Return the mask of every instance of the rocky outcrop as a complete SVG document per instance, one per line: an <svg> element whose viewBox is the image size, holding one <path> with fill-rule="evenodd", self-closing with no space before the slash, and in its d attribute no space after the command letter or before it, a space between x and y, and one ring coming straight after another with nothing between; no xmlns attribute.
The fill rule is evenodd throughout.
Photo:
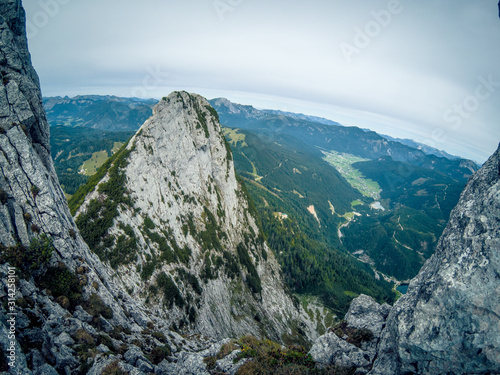
<svg viewBox="0 0 500 375"><path fill-rule="evenodd" d="M108 275L118 287L128 292L133 298L146 304L158 318L186 332L195 332L220 339L248 334L268 337L280 341L287 335L292 335L291 324L300 324L300 311L286 292L279 266L260 233L256 214L243 186L236 177L231 151L226 143L216 112L203 97L185 92L174 92L157 103L151 116L110 165L109 169L94 186L88 185L85 199L75 203L77 223L90 246L107 266ZM108 206L116 207L116 211L106 210ZM108 227L101 230L104 221Z"/></svg>
<svg viewBox="0 0 500 375"><path fill-rule="evenodd" d="M401 298L390 313L379 349L379 356L374 365L373 374L402 373L416 373L439 374L445 373L466 374L500 373L500 258L499 254L500 242L500 148L469 181L456 208L452 212L449 222L440 240L436 253L424 266L419 274L410 284L407 294Z"/></svg>
<svg viewBox="0 0 500 375"><path fill-rule="evenodd" d="M315 341L310 353L316 363L321 367L332 365L345 368L355 368L357 373L361 374L365 374L370 370L377 353L377 347L384 324L391 308L388 304L379 305L373 298L365 295L361 295L353 300L342 322Z"/></svg>
<svg viewBox="0 0 500 375"><path fill-rule="evenodd" d="M457 207L453 210L448 224L440 239L436 253L428 260L416 278L411 281L407 293L399 299L392 309L378 305L365 296L361 296L354 300L342 326L347 335L338 329L322 337L316 341L310 352L317 362L323 364L333 363L348 367L355 367L361 374L370 369L370 374L479 374L500 373L500 239L500 147L477 173L472 176L462 194ZM356 347L349 344L349 328L369 329L375 336Z"/></svg>

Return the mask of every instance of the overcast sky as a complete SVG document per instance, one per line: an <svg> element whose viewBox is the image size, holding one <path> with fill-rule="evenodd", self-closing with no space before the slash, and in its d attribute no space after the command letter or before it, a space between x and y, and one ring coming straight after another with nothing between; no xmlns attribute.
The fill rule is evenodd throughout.
<svg viewBox="0 0 500 375"><path fill-rule="evenodd" d="M500 23L497 0L355 0L176 0L23 0L27 13L29 43L33 63L39 74L44 96L94 94L161 98L176 89L196 92L209 98L226 97L238 103L321 116L349 125L372 129L382 134L413 139L482 163L494 152L500 141Z"/></svg>

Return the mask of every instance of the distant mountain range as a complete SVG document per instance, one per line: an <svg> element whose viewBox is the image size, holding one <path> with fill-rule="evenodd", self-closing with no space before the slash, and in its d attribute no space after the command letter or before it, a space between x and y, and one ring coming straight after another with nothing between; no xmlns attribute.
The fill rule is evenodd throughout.
<svg viewBox="0 0 500 375"><path fill-rule="evenodd" d="M48 121L51 126L82 126L107 131L136 131L143 123L148 118L152 115L152 108L158 101L153 99L123 98L113 96L82 95L71 98L67 97L51 97L43 98L43 105L46 112Z"/></svg>
<svg viewBox="0 0 500 375"><path fill-rule="evenodd" d="M215 99L209 102L218 112L222 124L231 128L225 131L232 148L237 171L245 180L271 237L270 244L282 249L283 257L278 256L286 275L306 291L313 284L311 280L304 282L309 272L322 274L320 263L313 267L294 267L294 263L307 263L306 258L316 251L315 259L322 259L333 248L347 251L377 270L401 280L409 279L416 274L424 262L433 252L451 211L456 202L468 178L478 167L473 161L427 154L424 150L387 139L374 132L354 127L334 126L271 111L262 111L230 102L226 99ZM305 253L295 245L299 240L285 233L298 233L304 236L301 241L313 241L306 246L310 249ZM276 223L273 218L276 213L285 215L289 219ZM277 230L281 225L287 229L284 233ZM283 249L295 249L292 255ZM276 239L276 233L283 233L283 237ZM296 260L284 259L290 255ZM326 284L329 277L323 275ZM321 246L315 241L325 245L326 249ZM314 290L319 293L327 290Z"/></svg>
<svg viewBox="0 0 500 375"><path fill-rule="evenodd" d="M450 154L446 152L413 140L409 139L394 138L390 136L386 135L380 135L388 140L398 142L403 144L420 150L429 155L434 155L439 157L443 157L452 160L457 160L461 158Z"/></svg>
<svg viewBox="0 0 500 375"><path fill-rule="evenodd" d="M453 159L441 158L432 154L427 154L424 150L406 145L397 141L390 140L372 131L366 131L357 127L331 126L316 122L302 119L282 113L277 114L267 111L260 111L251 106L235 104L230 102L226 99L214 99L209 102L219 114L222 124L243 129L254 130L272 134L289 134L316 148L322 148L328 150L332 149L372 160L380 157L389 156L396 161L405 162L415 166L438 170L449 175L458 180L465 180L479 167L472 161L464 159Z"/></svg>
<svg viewBox="0 0 500 375"><path fill-rule="evenodd" d="M81 95L71 98L67 97L43 97L43 104L50 126L80 126L107 131L136 131L144 121L152 115L152 108L157 103L156 99L125 98L113 96ZM268 109L257 109L249 105L236 104L224 98L217 98L209 101L214 108L220 112L221 118L234 126L244 128L249 124L259 120L275 118L285 118L293 120L360 130L355 127L346 127L337 122L320 117L284 111ZM383 139L401 144L421 151L425 154L445 158L457 161L461 158L410 139L395 138L388 135L378 135ZM361 129L367 133L374 133L368 129ZM476 164L475 169L479 168Z"/></svg>

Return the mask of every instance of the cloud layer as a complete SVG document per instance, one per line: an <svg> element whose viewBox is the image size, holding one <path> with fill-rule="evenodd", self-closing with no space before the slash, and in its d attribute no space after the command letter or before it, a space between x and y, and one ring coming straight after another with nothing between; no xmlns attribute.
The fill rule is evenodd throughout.
<svg viewBox="0 0 500 375"><path fill-rule="evenodd" d="M195 91L209 97L222 96L247 104L324 116L343 123L368 128L397 137L409 137L447 151L482 162L495 150L500 140L500 69L500 25L496 1L441 0L435 1L390 0L386 1L362 0L351 2L336 0L288 1L240 0L204 0L174 1L170 0L116 1L39 0L25 2L32 59L40 75L44 95L108 94L127 96L161 97L176 89Z"/></svg>

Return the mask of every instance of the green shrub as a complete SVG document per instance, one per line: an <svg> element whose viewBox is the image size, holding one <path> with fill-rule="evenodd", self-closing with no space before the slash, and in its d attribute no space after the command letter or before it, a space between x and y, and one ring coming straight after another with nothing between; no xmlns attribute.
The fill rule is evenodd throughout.
<svg viewBox="0 0 500 375"><path fill-rule="evenodd" d="M205 107L210 113L217 121L218 122L220 121L219 118L218 112L211 106L210 105L206 105Z"/></svg>
<svg viewBox="0 0 500 375"><path fill-rule="evenodd" d="M194 323L196 320L196 311L194 307L192 305L188 310L188 319L190 323Z"/></svg>
<svg viewBox="0 0 500 375"><path fill-rule="evenodd" d="M89 300L85 302L82 306L88 313L94 317L98 317L100 315L107 319L111 319L113 316L113 312L110 307L105 304L102 300L101 297L96 294L92 294L89 298Z"/></svg>
<svg viewBox="0 0 500 375"><path fill-rule="evenodd" d="M120 361L116 360L104 368L101 374L102 375L128 375L129 373L125 371L121 370L121 368L119 366L119 362Z"/></svg>
<svg viewBox="0 0 500 375"><path fill-rule="evenodd" d="M150 357L151 362L155 365L157 365L161 362L167 357L171 355L171 351L170 347L167 345L165 346L158 346L154 348L151 352Z"/></svg>
<svg viewBox="0 0 500 375"><path fill-rule="evenodd" d="M243 243L237 244L237 253L241 264L247 268L248 272L246 280L247 283L253 293L260 293L262 290L261 281L255 267L252 262L247 250Z"/></svg>
<svg viewBox="0 0 500 375"><path fill-rule="evenodd" d="M40 191L40 189L36 186L34 184L31 188L31 192L33 196L33 198L36 198Z"/></svg>
<svg viewBox="0 0 500 375"><path fill-rule="evenodd" d="M209 253L205 253L204 265L202 271L200 275L201 279L205 282L209 281L208 280L214 279L218 276L213 272L212 271L212 263L210 258Z"/></svg>
<svg viewBox="0 0 500 375"><path fill-rule="evenodd" d="M152 275L155 269L156 265L156 260L152 260L154 261L150 261L143 264L142 269L140 274L141 278L143 281L147 281Z"/></svg>
<svg viewBox="0 0 500 375"><path fill-rule="evenodd" d="M56 298L62 296L67 297L71 308L76 307L81 302L82 296L82 287L76 274L68 269L64 265L61 267L53 267L49 268L41 280L41 284L47 289L51 291L52 295Z"/></svg>
<svg viewBox="0 0 500 375"><path fill-rule="evenodd" d="M177 253L171 247L166 239L167 235L168 234L164 233L165 237L161 236L158 232L153 232L146 227L144 224L142 228L143 233L152 241L158 245L160 252L160 260L169 263L167 264L173 263L178 261L178 257ZM177 245L174 240L170 243L175 246L177 250L178 249Z"/></svg>
<svg viewBox="0 0 500 375"><path fill-rule="evenodd" d="M220 237L218 232L219 228L215 217L210 210L204 207L204 212L203 216L205 219L205 231L202 231L199 235L199 239L201 240L202 244L204 250L208 250L212 249L222 251L222 247L219 238Z"/></svg>
<svg viewBox="0 0 500 375"><path fill-rule="evenodd" d="M203 360L206 365L208 370L211 370L215 368L216 366L216 358L213 356L207 356L209 357L205 357Z"/></svg>
<svg viewBox="0 0 500 375"><path fill-rule="evenodd" d="M158 340L163 343L167 343L165 342L167 341L165 336L162 332L156 331L154 331L151 335Z"/></svg>
<svg viewBox="0 0 500 375"><path fill-rule="evenodd" d="M98 343L99 345L102 344L106 346L111 350L115 349L114 348L114 345L112 339L106 334L100 334L98 337Z"/></svg>
<svg viewBox="0 0 500 375"><path fill-rule="evenodd" d="M182 268L178 268L177 271L180 277L191 286L196 293L200 295L202 294L202 289L196 276L194 275Z"/></svg>
<svg viewBox="0 0 500 375"><path fill-rule="evenodd" d="M7 203L8 199L8 195L4 190L0 188L0 202L3 206L4 205Z"/></svg>
<svg viewBox="0 0 500 375"><path fill-rule="evenodd" d="M226 356L230 354L235 350L239 349L239 348L232 340L231 342L223 344L220 349L215 358L218 360L225 358Z"/></svg>
<svg viewBox="0 0 500 375"><path fill-rule="evenodd" d="M92 335L87 331L83 329L79 329L75 332L74 337L77 342L77 343L89 346L95 345L95 341Z"/></svg>
<svg viewBox="0 0 500 375"><path fill-rule="evenodd" d="M152 220L147 216L146 216L144 220L144 226L149 229L151 230L155 228L156 226Z"/></svg>
<svg viewBox="0 0 500 375"><path fill-rule="evenodd" d="M198 128L200 125L203 129L205 134L206 139L210 137L210 133L209 133L207 121L206 116L203 112L198 103L196 100L194 100L195 108L197 116L199 123Z"/></svg>
<svg viewBox="0 0 500 375"><path fill-rule="evenodd" d="M223 251L223 258L225 262L226 272L227 276L232 279L233 279L239 274L240 270L238 264L235 259L233 255L232 255L227 251Z"/></svg>
<svg viewBox="0 0 500 375"><path fill-rule="evenodd" d="M238 340L237 343L240 347L241 352L238 356L239 359L244 358L250 358L251 360L242 365L236 373L238 375L252 375L256 374L265 375L305 374L326 375L354 375L355 369L342 368L334 366L328 366L323 369L316 368L316 364L313 360L312 356L308 354L306 349L300 346L289 346L285 348L278 344L269 340L259 340L251 336L247 336ZM223 353L219 353L221 357L234 348L228 346ZM215 360L220 358L212 357Z"/></svg>
<svg viewBox="0 0 500 375"><path fill-rule="evenodd" d="M119 235L116 240L116 245L107 253L107 257L109 261L112 268L116 269L120 265L124 264L128 264L132 262L136 259L138 249L137 240L135 236L132 231L132 238L125 235Z"/></svg>
<svg viewBox="0 0 500 375"><path fill-rule="evenodd" d="M133 208L133 203L126 188L126 175L122 170L128 163L127 158L134 149L127 150L123 147L103 165L96 174L100 176L99 180L94 179L95 175L89 179L89 183L79 190L70 200L70 205L73 215L83 202L86 195L91 192L103 177L108 174L109 180L98 187L99 192L105 195L104 201L94 200L90 201L85 212L78 216L76 223L84 240L95 253L100 257L102 261L109 260L113 269L122 264L129 263L137 253L136 239L132 229L131 234L125 230L129 238L121 237L119 246L109 250L108 230L114 225L114 220L118 215L118 207L123 204Z"/></svg>
<svg viewBox="0 0 500 375"><path fill-rule="evenodd" d="M156 280L158 288L162 290L164 295L165 300L165 304L171 309L174 303L179 307L183 307L185 302L179 290L173 280L165 272L161 272L158 276Z"/></svg>
<svg viewBox="0 0 500 375"><path fill-rule="evenodd" d="M17 246L6 247L0 243L0 262L7 262L21 271L21 276L26 277L30 276L31 272L39 270L43 267L47 266L50 260L53 250L53 242L52 238L43 233L41 236L33 238L28 248L20 244L16 245Z"/></svg>

